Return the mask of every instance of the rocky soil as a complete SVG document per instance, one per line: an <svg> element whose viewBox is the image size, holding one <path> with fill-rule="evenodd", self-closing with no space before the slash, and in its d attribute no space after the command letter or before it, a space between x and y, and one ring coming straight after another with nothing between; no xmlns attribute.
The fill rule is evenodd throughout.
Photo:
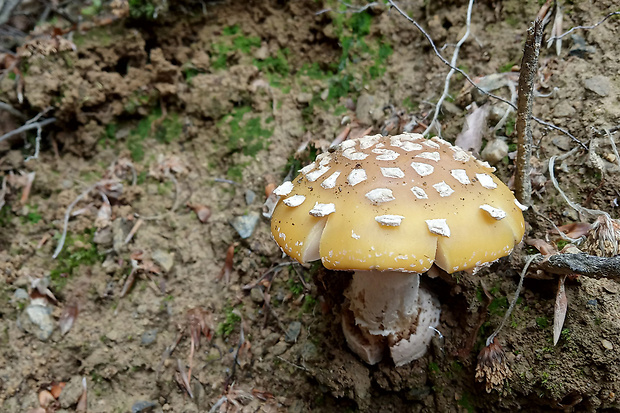
<svg viewBox="0 0 620 413"><path fill-rule="evenodd" d="M534 127L534 205L526 214L528 244L475 275L456 273L451 280L425 279L443 304L439 332L426 357L398 369L389 360L368 367L347 349L340 326L342 294L351 274L291 263L272 240L268 221L262 214L266 193L340 137L411 130L421 133L430 122L449 70L435 55L427 39L408 20L382 2L367 8L331 1L183 1L166 3L152 0L101 1L57 5L47 12L26 3L2 27L0 100L12 110L0 109L0 136L11 132L33 119L44 124L0 141L0 291L0 411L25 412L39 407L41 390L63 391L46 405L49 412L84 411L94 412L311 411L538 411L548 408L587 411L619 409L620 286L616 280L571 277L566 281L567 315L558 345L553 346L553 322L558 278L530 272L514 311L499 337L511 374L490 392L475 377L477 356L489 334L498 326L514 294L525 257L540 248L567 246L553 226L581 223L570 230L576 239L596 218L571 209L550 181L548 159L557 155L555 175L566 196L581 206L619 217L619 161L610 140L618 144L620 69L620 19L615 15L591 31L579 29L564 37L560 51L545 47L553 22L547 27L536 88L534 115L571 133L575 139L538 123ZM470 37L461 48L456 65L471 77L509 100L516 82L526 30L540 8L539 1L478 1L473 7ZM514 171L515 117L504 105L475 91L460 74L454 75L439 118L442 138L454 142L472 113L485 117L471 126L482 141L467 141L476 152L501 138L500 152L483 156L495 162L498 176L508 184ZM404 0L396 3L425 29L448 61L465 30L467 2ZM563 29L595 23L618 8L613 0L562 2ZM33 158L40 133L40 152Z"/></svg>

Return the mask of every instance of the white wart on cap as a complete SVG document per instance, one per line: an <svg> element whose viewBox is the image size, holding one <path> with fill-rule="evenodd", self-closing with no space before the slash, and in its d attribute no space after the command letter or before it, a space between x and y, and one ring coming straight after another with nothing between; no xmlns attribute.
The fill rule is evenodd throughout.
<svg viewBox="0 0 620 413"><path fill-rule="evenodd" d="M493 169L461 149L437 138L427 140L416 133L388 137L376 135L343 142L333 153L322 154L320 159L304 168L294 180L284 184L275 191L282 197L272 216L272 232L277 242L287 254L301 262L319 258L327 268L345 270L392 270L421 273L426 271L435 263L449 273L472 268L508 255L524 235L524 219L512 193L493 173Z"/></svg>

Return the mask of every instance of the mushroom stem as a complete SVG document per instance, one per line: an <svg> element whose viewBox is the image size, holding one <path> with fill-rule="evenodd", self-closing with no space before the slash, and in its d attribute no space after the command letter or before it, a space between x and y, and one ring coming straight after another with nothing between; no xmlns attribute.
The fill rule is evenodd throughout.
<svg viewBox="0 0 620 413"><path fill-rule="evenodd" d="M409 328L413 319L417 316L418 304L418 295L420 280L419 273L407 273L392 271L355 271L350 285L345 294L350 301L350 308L354 315L356 324L367 329L370 334L386 336L398 333Z"/></svg>
<svg viewBox="0 0 620 413"><path fill-rule="evenodd" d="M343 332L351 349L369 364L374 364L381 360L387 343L391 356L397 367L424 356L439 322L440 308L438 301L430 292L420 286L419 274L390 271L356 271L350 285L344 293L348 300L343 311Z"/></svg>

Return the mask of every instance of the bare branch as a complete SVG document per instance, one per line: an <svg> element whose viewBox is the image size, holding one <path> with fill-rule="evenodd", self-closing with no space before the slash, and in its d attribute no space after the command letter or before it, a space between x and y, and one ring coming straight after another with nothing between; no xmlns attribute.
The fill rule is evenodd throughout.
<svg viewBox="0 0 620 413"><path fill-rule="evenodd" d="M455 47L450 65L451 68L445 80L443 93L442 94L436 105L432 121L423 133L426 137L434 127L438 134L441 137L441 127L437 121L444 99L449 96L449 90L451 78L455 72L455 68L460 48L469 36L471 25L471 17L474 0L470 0L468 6L466 21L466 31Z"/></svg>
<svg viewBox="0 0 620 413"><path fill-rule="evenodd" d="M26 117L23 113L19 111L9 104L4 102L0 101L0 110L4 110L21 119L26 119Z"/></svg>
<svg viewBox="0 0 620 413"><path fill-rule="evenodd" d="M537 256L533 263L533 268L543 270L549 273L563 275L578 274L592 278L598 279L605 278L620 278L620 255L609 257L602 257L590 255L583 253L565 253L563 254L555 254L548 257Z"/></svg>
<svg viewBox="0 0 620 413"><path fill-rule="evenodd" d="M0 142L10 138L11 137L16 135L27 131L33 129L41 128L56 121L56 118L52 117L38 122L27 123L24 125L1 136L0 137Z"/></svg>
<svg viewBox="0 0 620 413"><path fill-rule="evenodd" d="M620 15L620 11L615 11L617 12L612 12L606 15L603 19L592 25L588 26L577 26L573 27L569 30L558 36L552 37L548 41L558 40L563 38L575 31L580 29L585 30L589 30L593 29L597 27L611 17L616 15Z"/></svg>
<svg viewBox="0 0 620 413"><path fill-rule="evenodd" d="M516 165L515 184L516 197L523 205L530 206L532 191L530 173L530 163L533 145L531 124L534 95L534 83L537 73L538 61L544 25L538 17L528 30L527 39L525 43L518 89L516 126L518 139Z"/></svg>
<svg viewBox="0 0 620 413"><path fill-rule="evenodd" d="M505 103L507 104L516 110L517 106L508 100L480 88L476 83L469 75L459 68L452 65L441 54L429 34L421 27L419 23L412 18L395 4L394 0L388 0L389 4L400 14L409 21L424 35L431 46L435 54L443 63L462 75L472 86L485 95ZM585 149L587 149L586 145L566 130L562 128L533 116L532 119L538 123L539 123L556 130L566 135L575 142Z"/></svg>

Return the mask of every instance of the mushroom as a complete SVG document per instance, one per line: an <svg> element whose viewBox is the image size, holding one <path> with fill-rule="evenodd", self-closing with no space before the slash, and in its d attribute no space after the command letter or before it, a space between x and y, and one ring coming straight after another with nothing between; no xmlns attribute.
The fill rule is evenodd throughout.
<svg viewBox="0 0 620 413"><path fill-rule="evenodd" d="M327 269L354 271L353 280L345 292L346 300L341 321L348 346L367 363L374 364L381 360L387 346L396 365L403 365L424 355L439 322L440 308L438 300L420 284L420 275L430 270L434 264L448 273L474 269L508 255L524 235L523 207L504 184L491 173L495 170L485 162L478 161L465 151L439 138L425 139L421 134L405 134L394 136L375 135L344 141L332 151L319 155L314 162L303 168L294 180L285 182L273 191L279 198L272 216L271 225L273 237L285 253L302 263L320 259Z"/></svg>

